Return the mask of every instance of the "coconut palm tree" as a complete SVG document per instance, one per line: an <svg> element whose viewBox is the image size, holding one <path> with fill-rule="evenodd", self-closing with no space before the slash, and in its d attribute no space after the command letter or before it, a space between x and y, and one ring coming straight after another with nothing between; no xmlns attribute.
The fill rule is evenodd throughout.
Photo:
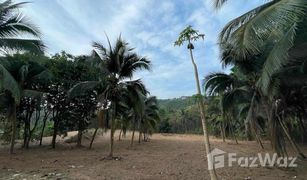
<svg viewBox="0 0 307 180"><path fill-rule="evenodd" d="M186 42L188 43L187 48L189 49L191 61L194 69L195 81L196 81L197 95L199 110L201 117L202 126L204 135L205 146L207 158L208 158L208 167L211 179L215 180L218 178L217 177L212 159L212 158L209 153L210 153L211 149L210 148L209 136L208 132L207 121L205 117L205 112L203 96L202 96L199 78L198 69L193 56L193 52L194 46L191 41L196 41L199 39L204 39L204 35L193 29L192 26L189 26L183 30L180 34L178 38L173 45L177 46L181 46L181 45Z"/></svg>
<svg viewBox="0 0 307 180"><path fill-rule="evenodd" d="M115 126L116 120L119 118L118 115L119 106L123 105L123 103L128 101L132 103L136 106L140 106L136 104L138 104L141 94L147 94L144 86L140 80L131 80L135 72L139 70L149 70L151 66L150 61L143 57L139 57L136 53L133 52L133 48L130 48L126 42L119 37L116 42L114 46L112 46L108 38L108 48L99 43L95 42L93 44L94 49L93 56L94 58L99 59L101 67L102 72L105 78L100 81L84 82L78 84L71 89L70 93L73 97L73 95L79 94L83 91L92 89L98 85L102 88L102 92L99 97L103 105L105 101L110 104L108 108L111 113L110 124L110 151L108 157L113 159L113 150Z"/></svg>
<svg viewBox="0 0 307 180"><path fill-rule="evenodd" d="M288 65L290 67L284 67L272 76L270 82L268 89L269 95L265 95L264 91L259 84L263 77L261 75L262 67L266 64L260 61L266 60L260 55L241 61L234 59L230 53L225 50L222 57L222 61L224 65L233 65L235 70L232 74L214 73L206 77L205 82L206 82L205 87L209 94L215 93L219 93L223 95L223 99L222 104L224 108L238 106L247 110L245 114L246 120L246 125L250 125L251 129L255 135L258 142L263 147L257 132L258 123L257 118L259 115L268 120L267 122L271 143L274 150L280 156L286 155L284 139L281 133L284 133L286 138L289 140L300 156L304 157L303 153L301 153L298 147L289 135L284 125L280 120L285 118L281 115L289 111L290 104L286 105L289 101L287 97L291 98L291 94L295 94L300 93L298 87L304 87L304 68L305 58L304 53L300 53L295 57L300 57ZM304 102L298 102L294 104L300 104L300 110L304 109ZM296 51L295 48L289 52Z"/></svg>
<svg viewBox="0 0 307 180"><path fill-rule="evenodd" d="M49 72L42 66L34 62L25 63L19 60L18 54L14 56L10 56L5 58L1 58L0 63L0 88L1 104L7 108L7 117L11 123L12 130L11 139L10 153L12 154L14 150L15 139L16 133L17 124L16 115L16 109L20 102L22 97L36 98L42 96L41 92L37 90L36 85L37 82L43 82L52 77Z"/></svg>
<svg viewBox="0 0 307 180"><path fill-rule="evenodd" d="M152 133L155 128L158 121L160 120L158 104L157 99L155 96L149 96L151 97L146 97L144 100L144 106L145 104L143 115L140 122L139 133L139 143L141 139L141 135L143 132L144 141L148 140L147 139L146 135L148 135L152 134Z"/></svg>
<svg viewBox="0 0 307 180"><path fill-rule="evenodd" d="M247 139L251 141L251 132L253 131L255 136L257 140L263 149L262 144L259 137L258 137L256 125L257 124L255 117L256 117L255 112L259 104L256 104L256 100L253 100L253 95L257 96L257 92L255 88L255 84L253 87L253 82L252 78L240 77L239 72L233 68L233 72L229 75L224 73L212 73L205 77L204 83L204 87L206 91L209 95L221 95L221 106L222 114L224 115L228 114L232 114L233 118L236 119L236 115L232 113L234 109L234 104L238 107L243 105L246 108L250 109L250 115L246 116L244 124L245 124L245 131Z"/></svg>
<svg viewBox="0 0 307 180"><path fill-rule="evenodd" d="M40 33L37 27L36 27L25 18L23 14L19 13L18 10L21 6L25 4L25 2L18 3L14 3L10 0L6 0L0 4L0 48L2 52L7 52L11 50L25 50L31 52L41 52L45 49L40 39Z"/></svg>

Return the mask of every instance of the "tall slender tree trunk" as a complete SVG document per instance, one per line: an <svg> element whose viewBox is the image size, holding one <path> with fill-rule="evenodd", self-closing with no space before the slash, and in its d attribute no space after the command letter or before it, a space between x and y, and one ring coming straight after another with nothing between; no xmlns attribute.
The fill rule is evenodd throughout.
<svg viewBox="0 0 307 180"><path fill-rule="evenodd" d="M298 119L299 121L300 127L302 131L301 134L301 143L304 143L307 136L307 132L303 121L302 115L299 115Z"/></svg>
<svg viewBox="0 0 307 180"><path fill-rule="evenodd" d="M142 133L143 132L139 131L139 135L138 142L140 145L141 141L141 137Z"/></svg>
<svg viewBox="0 0 307 180"><path fill-rule="evenodd" d="M25 135L24 148L27 149L29 148L29 145L31 137L30 132L31 134L30 128L30 124L28 124L27 130L26 128L27 133L26 134L28 135Z"/></svg>
<svg viewBox="0 0 307 180"><path fill-rule="evenodd" d="M231 123L229 123L230 127L230 130L234 140L235 140L236 144L238 144L238 140L237 139L234 131Z"/></svg>
<svg viewBox="0 0 307 180"><path fill-rule="evenodd" d="M250 124L249 122L245 120L244 122L246 137L247 141L251 141L252 139L251 129Z"/></svg>
<svg viewBox="0 0 307 180"><path fill-rule="evenodd" d="M38 122L40 118L40 111L38 110L37 112L36 110L35 121L33 128L31 130L31 123L29 125L29 132L26 144L26 149L30 148L29 147L30 142L33 134L38 124ZM31 119L31 117L29 118ZM31 122L31 120L29 121Z"/></svg>
<svg viewBox="0 0 307 180"><path fill-rule="evenodd" d="M55 120L54 123L53 137L52 140L52 148L55 149L56 140L58 128L58 124L59 122L58 121L60 120Z"/></svg>
<svg viewBox="0 0 307 180"><path fill-rule="evenodd" d="M10 154L13 154L14 152L14 148L16 135L17 127L16 110L16 105L15 100L13 100L10 109L9 107L8 118L11 122L12 130L10 146Z"/></svg>
<svg viewBox="0 0 307 180"><path fill-rule="evenodd" d="M205 116L204 103L201 91L199 78L197 66L194 60L192 49L191 47L189 48L190 52L191 62L192 62L194 69L194 73L196 82L197 92L199 107L200 114L201 118L202 125L204 136L204 140L205 148L206 152L205 153L207 157L209 174L210 174L211 180L217 180L217 176L216 174L214 165L212 157L208 154L211 152L209 138L208 130L207 126L207 122ZM191 44L190 40L189 39L189 44Z"/></svg>
<svg viewBox="0 0 307 180"><path fill-rule="evenodd" d="M226 143L227 136L226 135L226 131L225 122L223 120L222 125L222 130L224 132L222 132Z"/></svg>
<svg viewBox="0 0 307 180"><path fill-rule="evenodd" d="M296 152L297 150L297 152L304 160L306 157L295 142L293 141L289 133L288 132L287 128L286 127L282 121L280 117L278 117L278 120L284 132L292 147Z"/></svg>
<svg viewBox="0 0 307 180"><path fill-rule="evenodd" d="M92 137L89 148L90 150L92 147L92 145L96 136L98 129L99 128L96 128Z"/></svg>
<svg viewBox="0 0 307 180"><path fill-rule="evenodd" d="M255 108L255 104L256 92L254 92L251 100L250 106L245 122L247 122L248 123L250 128L252 131L256 139L256 140L260 146L262 150L263 149L264 149L262 142L260 138L257 133L255 126L255 111L254 113Z"/></svg>
<svg viewBox="0 0 307 180"><path fill-rule="evenodd" d="M253 124L251 129L253 130L256 140L260 146L262 148L260 149L264 149L264 147L260 137L259 136L255 128L255 124L254 126Z"/></svg>
<svg viewBox="0 0 307 180"><path fill-rule="evenodd" d="M138 124L138 129L139 133L138 142L140 145L141 141L141 133L142 135L141 128L141 123L142 119L139 119Z"/></svg>
<svg viewBox="0 0 307 180"><path fill-rule="evenodd" d="M221 134L223 141L223 142L227 142L225 140L224 132L222 124L220 124L220 128Z"/></svg>
<svg viewBox="0 0 307 180"><path fill-rule="evenodd" d="M122 129L121 127L120 131L118 141L121 141Z"/></svg>
<svg viewBox="0 0 307 180"><path fill-rule="evenodd" d="M110 136L110 151L108 156L109 158L113 158L113 154L114 140L115 123L116 117L116 106L117 105L113 104L113 109L111 121L111 125Z"/></svg>
<svg viewBox="0 0 307 180"><path fill-rule="evenodd" d="M27 149L27 143L29 138L30 130L30 123L32 115L32 113L29 107L26 110L26 112L24 120L24 138L23 145L22 147Z"/></svg>
<svg viewBox="0 0 307 180"><path fill-rule="evenodd" d="M130 146L132 147L134 142L135 128L135 124L134 126L131 139Z"/></svg>
<svg viewBox="0 0 307 180"><path fill-rule="evenodd" d="M265 106L265 111L267 115L268 120L268 124L269 134L270 138L271 146L274 152L276 152L278 156L283 156L284 152L285 154L284 148L282 145L280 134L278 126L278 122L276 122L276 116L274 119L274 115L273 112L274 112L273 108L270 104L268 100L264 97L263 96L264 101L263 102Z"/></svg>
<svg viewBox="0 0 307 180"><path fill-rule="evenodd" d="M82 145L82 140L83 130L78 130L77 139L77 147L81 147Z"/></svg>
<svg viewBox="0 0 307 180"><path fill-rule="evenodd" d="M39 144L41 147L42 143L43 137L46 124L47 118L48 118L48 114L46 113L43 120L43 125L42 130L40 136L40 142Z"/></svg>
<svg viewBox="0 0 307 180"><path fill-rule="evenodd" d="M24 135L23 146L21 147L26 148L26 145L28 137L28 132L29 126L28 128L29 124L28 119L26 115L24 123Z"/></svg>

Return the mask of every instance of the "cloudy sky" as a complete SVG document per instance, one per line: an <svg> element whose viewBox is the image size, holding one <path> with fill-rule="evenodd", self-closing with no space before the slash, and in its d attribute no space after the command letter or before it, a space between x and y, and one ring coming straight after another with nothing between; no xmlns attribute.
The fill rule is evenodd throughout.
<svg viewBox="0 0 307 180"><path fill-rule="evenodd" d="M85 54L89 54L91 50L91 43L95 40L106 44L105 32L113 42L121 33L123 38L130 43L131 46L136 48L136 52L141 55L147 57L152 61L153 67L151 72L139 73L136 78L142 78L152 95L156 95L159 98L170 98L191 95L195 93L195 85L192 65L191 65L188 52L185 47L174 47L173 44L181 30L190 25L206 35L205 40L195 44L195 57L199 67L200 78L202 78L210 72L222 71L221 66L219 63L219 50L217 44L217 38L218 34L222 28L228 21L257 6L266 0L233 0L225 6L218 12L214 10L210 0L94 0L32 0L32 4L27 4L22 10L41 30L43 34L43 39L48 47L48 54L52 54L64 50L75 55Z"/></svg>

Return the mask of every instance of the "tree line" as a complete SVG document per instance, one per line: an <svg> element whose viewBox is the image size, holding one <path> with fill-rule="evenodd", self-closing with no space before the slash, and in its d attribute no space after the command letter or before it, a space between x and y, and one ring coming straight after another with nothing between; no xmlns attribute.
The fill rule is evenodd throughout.
<svg viewBox="0 0 307 180"><path fill-rule="evenodd" d="M283 0L278 1L270 1L236 18L228 23L223 29L220 34L219 39L222 66L231 68L230 73L220 72L213 72L205 77L203 85L205 90L208 95L213 96L213 104L208 112L214 114L211 119L220 127L222 135L226 130L234 129L248 140L255 139L263 150L262 138L266 138L270 140L273 150L280 156L287 156L287 143L303 158L305 158L297 143L306 143L306 135L307 115L306 117L307 103L306 99L307 91L307 69L306 67L307 59L306 47L307 37L306 33L307 23L306 13L307 5L307 1L295 0L291 1ZM220 8L226 1L215 0L216 8Z"/></svg>
<svg viewBox="0 0 307 180"><path fill-rule="evenodd" d="M22 15L17 10L25 3L13 3L9 0L0 4L0 14L1 18L0 27L1 42L0 46L3 53L0 58L0 105L2 138L10 141L10 153L13 153L16 139L23 138L23 148L29 148L31 140L36 139L41 143L46 130L52 135L52 147L55 148L57 136L73 130L78 130L78 138L77 145L81 145L82 133L89 128L96 128L91 144L92 145L98 128L110 129L110 145L109 158L113 158L114 131L119 128L123 137L128 129L134 133L130 142L133 146L135 130L139 132L139 143L142 139L147 140L149 135L153 132L159 119L157 101L156 97L150 95L143 82L139 79L133 79L134 72L151 69L151 63L147 58L137 55L131 47L120 36L112 46L109 40L107 46L97 42L92 43L93 52L89 55L74 56L63 51L50 57L43 54L46 48L40 38L40 33L36 27L24 20ZM29 39L29 33L33 38Z"/></svg>
<svg viewBox="0 0 307 180"><path fill-rule="evenodd" d="M252 9L227 23L220 33L218 40L220 51L220 59L223 67L230 67L232 73L214 72L206 76L203 80L203 86L208 96L213 96L212 101L220 102L212 105L210 111L219 113L213 113L211 119L217 123L224 138L227 124L230 130L234 134L233 126L241 127L244 123L244 132L248 140L255 139L263 150L261 135L265 134L271 142L272 149L280 156L288 156L287 143L295 150L300 157L306 158L293 138L297 134L305 143L306 129L306 71L306 47L307 37L306 33L307 23L307 0L270 0ZM210 144L208 136L208 127L211 123L205 111L204 101L201 95L198 71L193 55L195 47L193 43L200 39L204 39L205 35L189 26L180 33L174 44L180 46L186 43L194 69L197 91L198 106L204 134L204 142L207 156L208 166L214 168L209 169L210 178L214 180L218 179L213 165L210 159ZM231 3L231 0L212 0L216 10L222 8L225 3Z"/></svg>

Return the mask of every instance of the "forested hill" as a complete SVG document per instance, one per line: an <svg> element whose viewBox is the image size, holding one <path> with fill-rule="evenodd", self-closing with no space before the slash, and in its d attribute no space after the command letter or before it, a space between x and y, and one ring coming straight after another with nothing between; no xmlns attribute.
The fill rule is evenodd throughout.
<svg viewBox="0 0 307 180"><path fill-rule="evenodd" d="M184 96L184 97L169 99L158 100L158 103L160 115L161 119L158 125L159 131L159 132L164 133L200 133L201 131L201 124L197 106L196 105L196 97L194 96Z"/></svg>
<svg viewBox="0 0 307 180"><path fill-rule="evenodd" d="M167 99L159 99L158 102L160 108L168 110L176 110L185 109L190 106L195 104L196 102L196 97L194 96L183 96L179 98Z"/></svg>

